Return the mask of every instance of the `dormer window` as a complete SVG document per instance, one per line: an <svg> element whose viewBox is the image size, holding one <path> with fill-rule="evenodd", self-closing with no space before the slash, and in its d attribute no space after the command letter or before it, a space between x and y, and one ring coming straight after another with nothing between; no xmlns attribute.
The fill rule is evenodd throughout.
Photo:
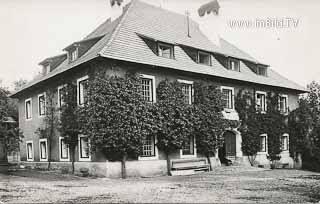
<svg viewBox="0 0 320 204"><path fill-rule="evenodd" d="M267 67L259 65L258 64L256 71L257 74L263 76L267 76Z"/></svg>
<svg viewBox="0 0 320 204"><path fill-rule="evenodd" d="M70 51L69 56L70 58L69 57L70 61L71 62L75 61L78 57L78 48L73 49L72 51Z"/></svg>
<svg viewBox="0 0 320 204"><path fill-rule="evenodd" d="M45 73L48 74L49 74L50 70L51 69L50 64L47 64L45 67Z"/></svg>
<svg viewBox="0 0 320 204"><path fill-rule="evenodd" d="M158 46L158 55L165 58L173 59L174 57L174 52L173 54L174 50L173 45L163 43L159 43Z"/></svg>
<svg viewBox="0 0 320 204"><path fill-rule="evenodd" d="M211 54L209 53L199 51L198 54L198 63L201 64L211 66Z"/></svg>
<svg viewBox="0 0 320 204"><path fill-rule="evenodd" d="M236 59L230 58L228 58L227 63L227 69L234 71L240 72L240 61Z"/></svg>

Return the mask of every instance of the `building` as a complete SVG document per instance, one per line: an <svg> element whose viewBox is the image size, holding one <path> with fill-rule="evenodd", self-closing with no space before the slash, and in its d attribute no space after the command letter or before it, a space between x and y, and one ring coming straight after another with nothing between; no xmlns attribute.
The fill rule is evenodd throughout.
<svg viewBox="0 0 320 204"><path fill-rule="evenodd" d="M234 107L234 96L241 90L246 90L255 95L258 107L266 111L266 92L271 91L276 91L282 94L280 100L280 107L283 112L297 108L299 94L306 92L306 89L278 74L267 65L258 61L222 38L219 46L214 45L201 31L198 24L182 15L178 14L135 0L124 7L122 16L112 21L109 19L83 39L64 48L65 54L45 59L40 64L43 68L41 77L31 82L11 96L19 99L19 123L25 137L21 145L21 159L26 165L45 166L48 160L48 140L40 139L35 133L36 129L42 124L46 96L45 92L50 88L56 89L55 99L58 107L61 105L61 89L65 79L77 81L78 102L80 106L84 101L85 88L82 83L88 79L88 72L98 67L107 69L107 73L122 75L128 70L133 70L141 74L145 99L156 103L156 88L159 82L165 79L178 80L185 85L186 96L191 98L193 80L201 80L221 87L226 105L224 113L225 117L231 119L239 119ZM161 174L166 174L166 165L165 156L156 148L156 137L144 142L143 153L138 159L127 163L128 176L141 176ZM120 176L120 162L108 162L103 154L97 153L92 155L88 154L89 140L83 135L79 137L75 167L77 171L82 167L89 167L91 174L113 177ZM225 153L227 158L245 163L247 159L241 150L241 134L236 129L225 132L226 143ZM70 153L62 137L58 137L51 143L52 166L59 168L65 166L70 166ZM202 158L197 152L195 138L190 140L190 145L182 150L177 150L176 154L170 155L170 159L187 159ZM256 136L261 138L261 150L256 157L256 165L269 165L267 158L267 134ZM290 157L288 147L289 135L285 134L282 138L283 146L281 161L293 166L293 161ZM212 159L212 165L220 165L218 157Z"/></svg>

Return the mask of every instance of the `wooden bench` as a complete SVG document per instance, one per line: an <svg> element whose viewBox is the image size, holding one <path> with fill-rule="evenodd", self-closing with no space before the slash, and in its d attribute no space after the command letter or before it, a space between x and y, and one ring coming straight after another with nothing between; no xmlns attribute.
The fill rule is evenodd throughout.
<svg viewBox="0 0 320 204"><path fill-rule="evenodd" d="M210 170L210 166L207 162L207 159L203 158L196 158L194 159L185 159L171 160L171 171L187 171L191 172L202 171L208 171Z"/></svg>

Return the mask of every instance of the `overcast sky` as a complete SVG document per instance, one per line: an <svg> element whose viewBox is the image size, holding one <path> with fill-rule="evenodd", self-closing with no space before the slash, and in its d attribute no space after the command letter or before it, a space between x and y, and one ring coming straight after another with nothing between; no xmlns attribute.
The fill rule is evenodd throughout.
<svg viewBox="0 0 320 204"><path fill-rule="evenodd" d="M220 14L218 18L220 23L219 35L245 51L257 59L269 64L272 68L288 78L304 86L313 80L320 82L319 52L320 44L320 25L319 20L320 0L314 0L303 1L299 0L219 0L221 7ZM109 17L108 6L109 0L0 0L0 57L1 61L0 72L0 78L6 86L10 86L17 79L22 78L30 80L40 69L39 62L47 57L61 54L66 46L83 38ZM248 20L253 23L256 19L265 20L269 18L278 19L291 18L298 21L296 28L292 25L288 28L274 28L230 27L230 21L237 20ZM210 0L162 0L164 3L163 7L183 14L187 8L193 19L198 22L202 20L197 15L196 11L202 4ZM158 5L160 0L144 0ZM215 23L212 23L211 29L215 29Z"/></svg>

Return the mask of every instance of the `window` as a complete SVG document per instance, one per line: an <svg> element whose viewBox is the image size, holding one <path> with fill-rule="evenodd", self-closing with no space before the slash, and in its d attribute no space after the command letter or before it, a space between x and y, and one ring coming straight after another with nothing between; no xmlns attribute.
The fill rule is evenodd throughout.
<svg viewBox="0 0 320 204"><path fill-rule="evenodd" d="M78 57L78 48L76 47L75 49L70 52L70 62L71 62L75 61Z"/></svg>
<svg viewBox="0 0 320 204"><path fill-rule="evenodd" d="M230 70L236 71L240 72L240 64L239 60L228 58L227 63L227 68Z"/></svg>
<svg viewBox="0 0 320 204"><path fill-rule="evenodd" d="M199 50L198 55L198 60L199 64L202 64L211 66L211 55L209 53L201 52Z"/></svg>
<svg viewBox="0 0 320 204"><path fill-rule="evenodd" d="M172 59L174 58L173 49L174 51L173 46L173 45L166 44L162 43L159 43L158 46L158 52L159 56Z"/></svg>
<svg viewBox="0 0 320 204"><path fill-rule="evenodd" d="M266 101L266 92L261 92L257 91L256 94L256 107L257 111L259 111L263 113L266 112L267 108Z"/></svg>
<svg viewBox="0 0 320 204"><path fill-rule="evenodd" d="M47 139L40 139L39 142L39 147L40 161L48 161L47 145Z"/></svg>
<svg viewBox="0 0 320 204"><path fill-rule="evenodd" d="M89 161L91 160L90 151L90 143L88 137L84 136L79 136L79 161Z"/></svg>
<svg viewBox="0 0 320 204"><path fill-rule="evenodd" d="M88 76L84 76L86 77L83 77L77 80L77 91L78 105L84 105L87 101L87 88Z"/></svg>
<svg viewBox="0 0 320 204"><path fill-rule="evenodd" d="M65 138L61 137L59 139L59 145L60 157L60 161L69 161L69 148L67 144L66 144L64 139Z"/></svg>
<svg viewBox="0 0 320 204"><path fill-rule="evenodd" d="M154 157L155 155L155 137L153 136L149 136L143 140L142 153L142 157Z"/></svg>
<svg viewBox="0 0 320 204"><path fill-rule="evenodd" d="M284 113L288 113L288 96L286 95L280 95L279 98L279 108L280 112L286 114Z"/></svg>
<svg viewBox="0 0 320 204"><path fill-rule="evenodd" d="M234 88L230 87L221 87L222 96L222 100L224 105L224 108L227 109L233 110L234 108Z"/></svg>
<svg viewBox="0 0 320 204"><path fill-rule="evenodd" d="M263 134L265 135L261 135L260 138L260 152L267 152L267 135Z"/></svg>
<svg viewBox="0 0 320 204"><path fill-rule="evenodd" d="M188 137L188 139L185 143L181 151L182 153L181 157L182 156L191 156L189 155L195 156L195 138L193 136L189 136L191 137Z"/></svg>
<svg viewBox="0 0 320 204"><path fill-rule="evenodd" d="M65 86L59 86L58 89L58 107L61 108L64 103L63 99L64 89Z"/></svg>
<svg viewBox="0 0 320 204"><path fill-rule="evenodd" d="M39 116L44 116L45 114L45 104L46 106L45 102L46 104L45 98L45 94L42 94L38 95L38 110Z"/></svg>
<svg viewBox="0 0 320 204"><path fill-rule="evenodd" d="M261 66L262 65L259 66L258 64L257 69L257 74L263 76L267 76L267 67Z"/></svg>
<svg viewBox="0 0 320 204"><path fill-rule="evenodd" d="M28 98L25 102L25 116L27 120L32 118L32 102L31 97L29 100Z"/></svg>
<svg viewBox="0 0 320 204"><path fill-rule="evenodd" d="M149 102L155 102L156 100L155 80L155 77L153 76L145 75L141 75L141 91L143 100Z"/></svg>
<svg viewBox="0 0 320 204"><path fill-rule="evenodd" d="M281 138L281 143L282 151L288 151L289 149L289 135L288 134L284 134Z"/></svg>
<svg viewBox="0 0 320 204"><path fill-rule="evenodd" d="M33 141L27 141L26 144L27 157L27 161L34 161L34 154L33 145Z"/></svg>
<svg viewBox="0 0 320 204"><path fill-rule="evenodd" d="M184 100L185 104L190 104L191 106L193 99L193 94L194 96L193 89L193 83L192 81L182 80L178 80L178 82L182 84L182 91L184 95Z"/></svg>

